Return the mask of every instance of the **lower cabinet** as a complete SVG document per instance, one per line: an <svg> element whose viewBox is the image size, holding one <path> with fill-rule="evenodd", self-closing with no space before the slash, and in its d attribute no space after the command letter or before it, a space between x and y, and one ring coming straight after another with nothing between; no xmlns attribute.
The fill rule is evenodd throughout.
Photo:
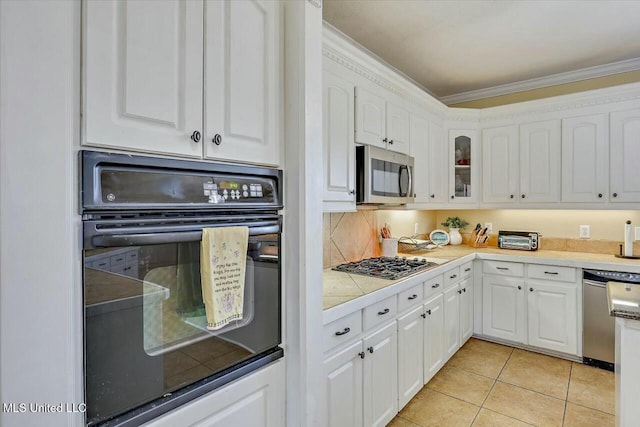
<svg viewBox="0 0 640 427"><path fill-rule="evenodd" d="M423 306L419 306L414 310L398 319L398 387L399 409L407 404L423 386L424 382L423 367L426 367L426 356L428 349L426 342L427 336L424 331L428 327L425 321L426 315ZM439 332L440 340L442 342L442 333Z"/></svg>
<svg viewBox="0 0 640 427"><path fill-rule="evenodd" d="M473 319L474 315L473 306L473 288L471 279L466 279L460 282L458 292L460 296L459 302L460 316L460 345L463 345L473 334Z"/></svg>
<svg viewBox="0 0 640 427"><path fill-rule="evenodd" d="M362 340L357 342L336 354L324 360L324 369L327 388L327 398L326 417L329 427L350 427L363 425L363 359L365 355Z"/></svg>
<svg viewBox="0 0 640 427"><path fill-rule="evenodd" d="M423 383L426 384L440 369L445 364L444 337L444 324L445 320L444 311L444 298L442 294L438 295L426 302L424 306L424 314L425 316L424 329Z"/></svg>
<svg viewBox="0 0 640 427"><path fill-rule="evenodd" d="M450 288L444 292L444 338L445 358L448 359L460 348L460 325L459 318L460 314L459 297L459 284Z"/></svg>
<svg viewBox="0 0 640 427"><path fill-rule="evenodd" d="M524 275L524 266L520 264L509 273L520 277L508 277L491 274L483 276L482 289L483 312L482 333L487 336L573 355L578 355L578 302L580 295L579 275L574 267L569 267L529 264Z"/></svg>
<svg viewBox="0 0 640 427"><path fill-rule="evenodd" d="M335 354L329 356L324 362L324 369L327 386L327 397L326 418L329 427L384 426L395 417L398 411L398 350L396 322L394 321Z"/></svg>
<svg viewBox="0 0 640 427"><path fill-rule="evenodd" d="M239 426L272 427L279 427L285 425L285 377L284 362L280 360L220 389L207 394L180 408L145 424L144 427L168 427L194 425L216 427Z"/></svg>

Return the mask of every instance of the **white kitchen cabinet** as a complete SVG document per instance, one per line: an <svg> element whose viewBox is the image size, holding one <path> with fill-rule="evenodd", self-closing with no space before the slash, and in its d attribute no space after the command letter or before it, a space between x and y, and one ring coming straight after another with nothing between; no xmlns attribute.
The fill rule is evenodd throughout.
<svg viewBox="0 0 640 427"><path fill-rule="evenodd" d="M425 384L438 372L445 362L444 334L445 328L444 305L444 298L442 293L439 293L424 304L424 313L425 318L424 327L424 338L423 342L424 346L424 355L423 360L424 364L423 371L424 375L423 382Z"/></svg>
<svg viewBox="0 0 640 427"><path fill-rule="evenodd" d="M518 129L516 125L494 128L482 129L482 135L483 201L489 203L499 203L516 202L518 196L519 166L518 156L519 152Z"/></svg>
<svg viewBox="0 0 640 427"><path fill-rule="evenodd" d="M444 292L443 299L444 297L444 339L445 359L449 359L460 347L460 325L459 321L460 313L459 309L460 300L458 292L459 288L457 284Z"/></svg>
<svg viewBox="0 0 640 427"><path fill-rule="evenodd" d="M285 425L285 375L284 362L281 360L201 397L148 423L142 425L146 427L202 426L219 427L236 426L277 427Z"/></svg>
<svg viewBox="0 0 640 427"><path fill-rule="evenodd" d="M408 314L398 319L398 403L399 409L405 406L423 386L423 366L425 365L424 344L424 336L425 319L426 315L422 306L419 306Z"/></svg>
<svg viewBox="0 0 640 427"><path fill-rule="evenodd" d="M386 99L383 95L379 95L361 87L355 87L355 142L375 146L406 154L410 152L409 140L410 134L410 125L409 112L405 109Z"/></svg>
<svg viewBox="0 0 640 427"><path fill-rule="evenodd" d="M362 341L358 341L326 359L323 364L325 379L327 387L326 412L326 417L329 427L350 427L363 425L363 359L365 355Z"/></svg>
<svg viewBox="0 0 640 427"><path fill-rule="evenodd" d="M479 160L478 133L474 130L449 130L449 203L469 203L478 201L477 195L479 188Z"/></svg>
<svg viewBox="0 0 640 427"><path fill-rule="evenodd" d="M608 199L609 156L608 123L607 114L597 114L593 115L562 119L562 202L577 202L600 203Z"/></svg>
<svg viewBox="0 0 640 427"><path fill-rule="evenodd" d="M279 165L280 149L279 137L281 96L280 81L280 14L281 6L279 2L256 0L238 2L232 1L207 0L205 4L205 97L203 142L205 158L275 165Z"/></svg>
<svg viewBox="0 0 640 427"><path fill-rule="evenodd" d="M279 164L280 150L280 25L279 21L281 6L278 2L252 0L244 2L195 0L187 2L168 0L160 2L132 2L86 1L83 40L83 144L132 151L273 165Z"/></svg>
<svg viewBox="0 0 640 427"><path fill-rule="evenodd" d="M527 283L528 325L528 344L534 346L570 354L577 354L577 291L575 283L557 283L532 279L528 279Z"/></svg>
<svg viewBox="0 0 640 427"><path fill-rule="evenodd" d="M429 201L439 203L447 202L447 192L446 188L447 184L448 168L444 166L448 164L445 133L443 127L434 123L430 123L429 132L428 159L429 177L428 175L429 191Z"/></svg>
<svg viewBox="0 0 640 427"><path fill-rule="evenodd" d="M414 158L413 179L413 184L416 203L423 203L429 201L430 189L430 176L429 137L429 122L424 118L415 114L410 114L410 155Z"/></svg>
<svg viewBox="0 0 640 427"><path fill-rule="evenodd" d="M483 313L483 334L489 336L519 343L525 342L525 324L526 320L524 290L524 280L502 276L484 275L482 285L483 303L482 307Z"/></svg>
<svg viewBox="0 0 640 427"><path fill-rule="evenodd" d="M473 335L473 317L474 312L473 301L473 286L472 279L468 278L463 280L460 282L458 292L460 296L459 300L460 320L460 347Z"/></svg>
<svg viewBox="0 0 640 427"><path fill-rule="evenodd" d="M84 86L83 143L94 146L196 157L202 157L202 140L194 141L191 137L195 131L202 133L203 87L203 0L184 2L177 0L160 2L133 2L87 1L83 3L85 14L83 40L83 76Z"/></svg>
<svg viewBox="0 0 640 427"><path fill-rule="evenodd" d="M561 130L560 120L550 120L523 124L520 126L519 161L520 171L519 175L520 179L519 198L519 203L535 203L558 202L560 195Z"/></svg>
<svg viewBox="0 0 640 427"><path fill-rule="evenodd" d="M611 131L610 150L610 202L640 202L640 173L638 173L638 161L640 157L640 109L633 109L611 113L610 120Z"/></svg>
<svg viewBox="0 0 640 427"><path fill-rule="evenodd" d="M398 351L396 322L395 321L363 339L366 356L364 360L364 386L363 390L364 404L364 426L386 426L395 416L398 412Z"/></svg>
<svg viewBox="0 0 640 427"><path fill-rule="evenodd" d="M326 70L323 74L323 151L324 173L324 187L323 198L325 211L346 211L355 210L355 153L354 130L354 85L348 81Z"/></svg>

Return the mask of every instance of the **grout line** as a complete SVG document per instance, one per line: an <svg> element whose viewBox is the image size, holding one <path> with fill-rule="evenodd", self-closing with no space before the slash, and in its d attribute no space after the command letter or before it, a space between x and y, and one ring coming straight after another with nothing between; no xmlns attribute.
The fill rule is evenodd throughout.
<svg viewBox="0 0 640 427"><path fill-rule="evenodd" d="M600 413L614 417L615 417L615 414L613 414L597 409L587 406L573 402L566 401L568 402L566 403L572 403L572 405L579 406L583 408L598 412Z"/></svg>
<svg viewBox="0 0 640 427"><path fill-rule="evenodd" d="M514 349L512 346L509 356L498 374L494 380L493 378L493 383L489 391L483 400L477 413L473 420L471 425L474 425L473 424L477 418L480 412L484 407L484 405L486 401L491 393L497 382L497 380L502 372L502 371L507 364L513 353Z"/></svg>
<svg viewBox="0 0 640 427"><path fill-rule="evenodd" d="M566 425L565 424L567 410L568 404L568 400L569 388L571 383L571 379L573 368L573 363L571 363L570 368L569 379L567 385L567 391L565 397L565 402L563 416L562 422L562 426Z"/></svg>

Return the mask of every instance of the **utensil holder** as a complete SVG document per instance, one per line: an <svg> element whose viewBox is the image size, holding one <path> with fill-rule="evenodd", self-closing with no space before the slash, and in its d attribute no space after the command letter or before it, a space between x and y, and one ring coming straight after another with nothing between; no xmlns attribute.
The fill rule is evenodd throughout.
<svg viewBox="0 0 640 427"><path fill-rule="evenodd" d="M487 239L484 243L477 242L476 244L477 235L478 237L478 231L474 230L471 235L469 242L469 246L474 247L480 248L484 248L488 247L488 234L486 235ZM479 239L482 241L485 237L486 236L483 236Z"/></svg>
<svg viewBox="0 0 640 427"><path fill-rule="evenodd" d="M398 238L383 238L381 244L381 255L384 257L393 257L397 256L398 252Z"/></svg>

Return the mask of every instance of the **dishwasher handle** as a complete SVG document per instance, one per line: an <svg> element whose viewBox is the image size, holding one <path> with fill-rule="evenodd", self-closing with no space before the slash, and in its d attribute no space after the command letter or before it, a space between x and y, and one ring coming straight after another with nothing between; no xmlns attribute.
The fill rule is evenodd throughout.
<svg viewBox="0 0 640 427"><path fill-rule="evenodd" d="M586 285L604 288L606 287L606 282L603 282L595 281L587 279L583 279L583 284Z"/></svg>

